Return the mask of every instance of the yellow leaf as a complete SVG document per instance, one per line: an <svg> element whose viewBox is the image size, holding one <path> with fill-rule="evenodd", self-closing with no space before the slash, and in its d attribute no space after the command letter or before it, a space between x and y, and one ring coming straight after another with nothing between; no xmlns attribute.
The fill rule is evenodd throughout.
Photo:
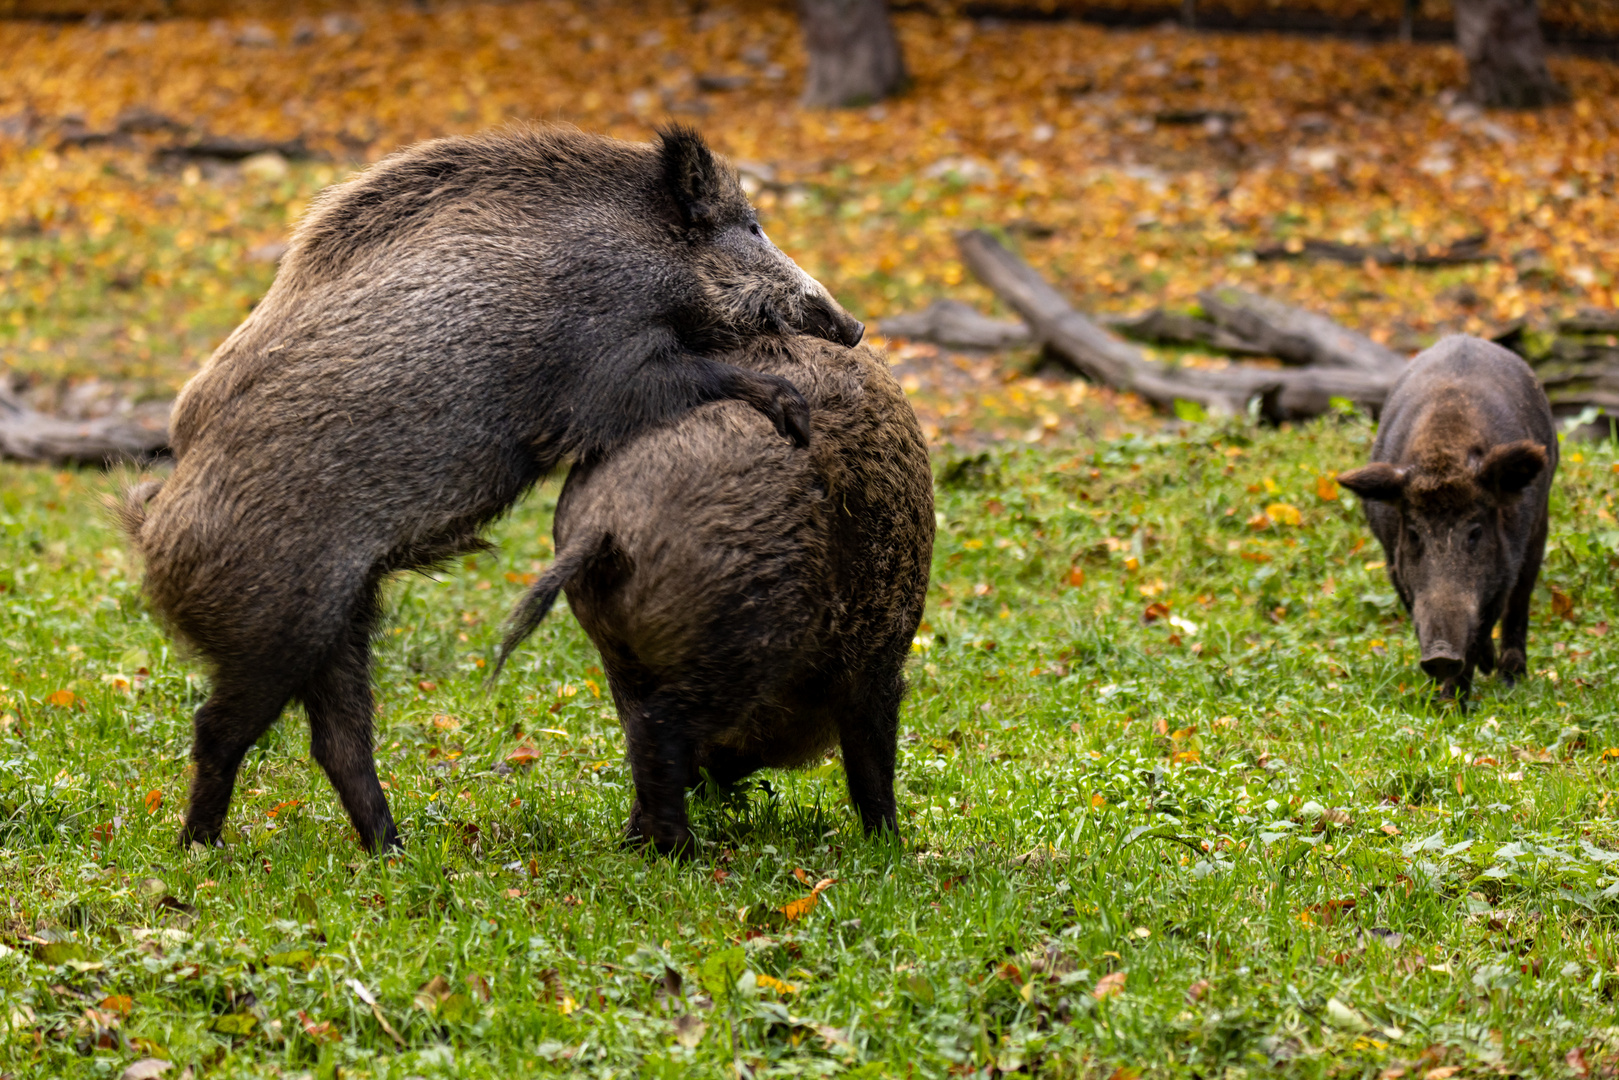
<svg viewBox="0 0 1619 1080"><path fill-rule="evenodd" d="M1286 503L1272 503L1265 508L1265 514L1275 522L1292 526L1299 526L1302 522L1301 513L1297 507Z"/></svg>
<svg viewBox="0 0 1619 1080"><path fill-rule="evenodd" d="M797 993L797 987L767 974L759 973L755 976L757 985L764 987L782 995Z"/></svg>

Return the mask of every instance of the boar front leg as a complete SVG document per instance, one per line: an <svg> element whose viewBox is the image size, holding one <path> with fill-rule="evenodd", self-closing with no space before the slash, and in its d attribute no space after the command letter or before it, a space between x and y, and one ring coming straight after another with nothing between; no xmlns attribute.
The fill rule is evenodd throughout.
<svg viewBox="0 0 1619 1080"><path fill-rule="evenodd" d="M333 785L366 849L373 853L402 846L376 772L373 751L373 700L370 682L370 632L374 616L369 611L354 619L344 639L333 649L320 672L309 681L301 695L311 728L311 752Z"/></svg>
<svg viewBox="0 0 1619 1080"><path fill-rule="evenodd" d="M839 727L841 749L850 798L868 835L883 831L898 834L894 782L899 708L904 695L903 677L896 671L877 677L840 712Z"/></svg>
<svg viewBox="0 0 1619 1080"><path fill-rule="evenodd" d="M1502 621L1501 650L1497 666L1501 677L1509 686L1527 669L1526 647L1531 598L1543 557L1548 525L1546 517L1543 513L1526 548L1524 560L1517 579L1508 597Z"/></svg>

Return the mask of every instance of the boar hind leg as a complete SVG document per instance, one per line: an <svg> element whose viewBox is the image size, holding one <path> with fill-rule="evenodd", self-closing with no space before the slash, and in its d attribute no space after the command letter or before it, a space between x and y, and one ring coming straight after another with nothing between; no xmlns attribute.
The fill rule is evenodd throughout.
<svg viewBox="0 0 1619 1080"><path fill-rule="evenodd" d="M839 735L849 794L867 834L885 831L898 833L894 783L899 708L904 695L903 679L897 670L878 677L840 713Z"/></svg>
<svg viewBox="0 0 1619 1080"><path fill-rule="evenodd" d="M195 714L192 756L195 768L181 844L200 843L211 846L219 841L240 764L246 753L279 716L291 694L270 681L223 668L215 674L213 693Z"/></svg>
<svg viewBox="0 0 1619 1080"><path fill-rule="evenodd" d="M1508 597L1502 621L1501 650L1497 664L1501 678L1511 686L1527 669L1527 634L1531 598L1543 557L1547 533L1547 520L1543 514L1530 540L1519 575Z"/></svg>
<svg viewBox="0 0 1619 1080"><path fill-rule="evenodd" d="M636 796L626 828L626 840L632 843L650 843L661 854L689 858L694 846L685 807L685 790L694 770L694 757L680 708L666 697L656 695L645 700L619 702L628 744L628 755Z"/></svg>
<svg viewBox="0 0 1619 1080"><path fill-rule="evenodd" d="M307 683L300 694L310 721L312 755L325 771L368 852L400 847L399 837L375 769L373 750L373 701L370 680L370 632L374 617L374 605L353 621L344 638L333 648L319 672Z"/></svg>

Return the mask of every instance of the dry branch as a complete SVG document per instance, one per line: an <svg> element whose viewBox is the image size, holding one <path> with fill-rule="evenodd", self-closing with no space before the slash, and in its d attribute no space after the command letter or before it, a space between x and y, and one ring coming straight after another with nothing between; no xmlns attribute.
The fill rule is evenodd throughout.
<svg viewBox="0 0 1619 1080"><path fill-rule="evenodd" d="M1237 366L1221 370L1174 368L1146 359L1139 351L1072 308L1041 276L987 233L976 229L957 237L963 260L979 279L1027 321L1038 339L1065 364L1096 382L1137 393L1160 406L1172 407L1177 400L1191 401L1214 413L1238 413L1256 396L1266 417L1276 420L1301 418L1326 412L1333 397L1342 397L1374 409L1380 406L1392 380L1391 374L1337 367L1296 370L1271 370Z"/></svg>
<svg viewBox="0 0 1619 1080"><path fill-rule="evenodd" d="M1279 359L1297 364L1344 368L1393 379L1405 365L1405 358L1392 350L1321 315L1236 288L1224 287L1202 291L1198 299L1213 322Z"/></svg>
<svg viewBox="0 0 1619 1080"><path fill-rule="evenodd" d="M883 318L880 328L884 335L931 342L949 347L972 349L995 350L1029 344L1034 339L1027 325L1021 321L999 320L983 315L969 305L954 300L938 300L921 312Z"/></svg>
<svg viewBox="0 0 1619 1080"><path fill-rule="evenodd" d="M166 422L154 418L145 422L127 417L114 415L83 421L72 421L50 416L28 407L14 394L4 380L0 378L0 457L29 462L68 463L108 465L123 461L148 459L167 446L168 435Z"/></svg>
<svg viewBox="0 0 1619 1080"><path fill-rule="evenodd" d="M1262 245L1254 250L1255 256L1262 261L1299 258L1338 262L1359 267L1369 260L1378 265L1388 267L1430 267L1492 261L1495 257L1486 250L1487 234L1479 234L1455 242L1443 248L1404 252L1382 245L1365 246L1318 239L1306 239L1294 246L1283 244Z"/></svg>

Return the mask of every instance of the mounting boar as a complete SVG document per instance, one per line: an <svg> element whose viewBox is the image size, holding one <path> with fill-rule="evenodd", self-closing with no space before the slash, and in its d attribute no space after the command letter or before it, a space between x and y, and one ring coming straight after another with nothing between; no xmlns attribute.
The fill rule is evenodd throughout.
<svg viewBox="0 0 1619 1080"><path fill-rule="evenodd" d="M734 174L691 131L672 127L650 146L553 128L435 140L400 152L321 195L294 233L277 277L263 301L182 391L173 415L174 470L167 482L143 484L126 494L121 516L146 564L146 591L154 608L211 665L213 693L195 715L193 781L183 840L217 842L241 758L293 698L304 703L313 748L368 850L395 845L397 832L373 765L369 642L378 619L378 586L390 572L428 567L483 546L478 531L564 458L593 461L640 432L711 400L736 399L765 414L774 432L806 445L810 413L788 380L711 358L757 333L809 332L853 344L864 328L764 236Z"/></svg>
<svg viewBox="0 0 1619 1080"><path fill-rule="evenodd" d="M1474 338L1453 335L1417 356L1392 388L1384 406L1370 464L1338 477L1340 483L1365 499L1369 524L1385 550L1388 574L1413 621L1421 652L1421 665L1448 697L1468 694L1475 668L1486 673L1497 667L1509 683L1525 671L1529 608L1547 537L1549 493L1559 454L1547 397L1526 363L1505 348ZM1501 653L1497 661L1491 631L1501 621Z"/></svg>
<svg viewBox="0 0 1619 1080"><path fill-rule="evenodd" d="M625 733L636 792L626 836L670 854L688 854L691 844L683 793L704 773L723 787L763 767L792 767L840 745L850 797L867 832L897 829L893 782L904 663L923 610L935 527L929 457L914 414L881 358L865 348L846 349L801 337L756 343L733 360L793 380L813 406L809 453L794 452L752 411L727 402L708 405L624 445L608 458L574 466L559 498L554 527L557 558L513 614L500 662L538 625L565 586L572 610L600 651Z"/></svg>

